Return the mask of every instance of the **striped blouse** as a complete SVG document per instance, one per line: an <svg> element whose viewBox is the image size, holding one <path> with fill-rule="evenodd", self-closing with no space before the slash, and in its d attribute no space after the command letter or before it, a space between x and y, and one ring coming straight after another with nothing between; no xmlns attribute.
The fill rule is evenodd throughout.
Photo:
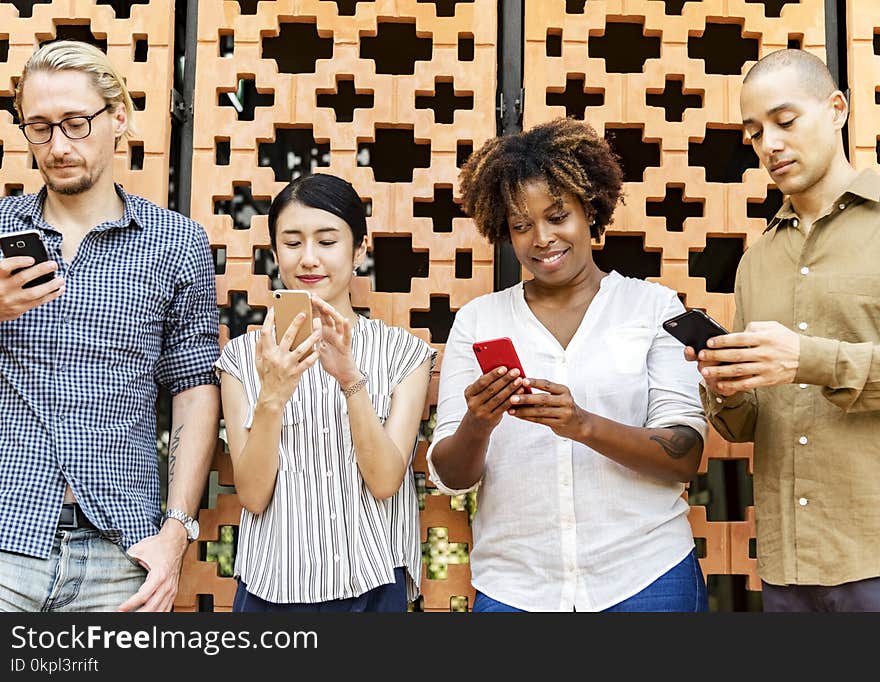
<svg viewBox="0 0 880 682"><path fill-rule="evenodd" d="M355 460L346 402L335 379L317 363L307 370L284 409L279 454L279 468L272 500L260 516L242 509L234 572L255 596L274 603L311 603L353 597L381 585L394 582L394 567L406 568L408 598L413 601L419 594L421 555L418 502L413 472L409 470L397 494L386 500L376 500L364 484ZM401 328L388 326L383 321L360 318L353 331L352 351L355 362L368 377L367 390L381 423L389 416L394 388L429 357L433 363L437 353L425 342ZM259 330L229 340L214 367L242 381L250 408L244 426L250 428L260 385L255 365L255 345Z"/></svg>

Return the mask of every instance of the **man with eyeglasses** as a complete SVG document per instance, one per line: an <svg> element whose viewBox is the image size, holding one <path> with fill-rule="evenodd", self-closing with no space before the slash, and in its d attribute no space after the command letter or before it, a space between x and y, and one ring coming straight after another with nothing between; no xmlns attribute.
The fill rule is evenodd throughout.
<svg viewBox="0 0 880 682"><path fill-rule="evenodd" d="M214 268L207 236L199 224L123 190L113 177L114 150L132 129L132 101L121 76L103 52L83 42L57 41L40 47L30 58L16 87L15 104L21 128L45 184L38 193L0 199L0 234L36 230L46 247L50 260L37 264L27 256L3 257L0 266L0 611L168 611L173 606L183 554L198 534L197 513L217 435L220 398L212 367L219 354ZM156 404L159 385L173 395L167 510L162 515L156 444ZM27 282L54 273L52 281L27 288Z"/></svg>

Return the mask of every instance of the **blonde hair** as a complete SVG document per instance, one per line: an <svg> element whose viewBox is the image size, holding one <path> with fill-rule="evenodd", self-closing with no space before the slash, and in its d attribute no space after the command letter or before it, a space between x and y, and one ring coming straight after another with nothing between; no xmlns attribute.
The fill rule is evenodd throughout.
<svg viewBox="0 0 880 682"><path fill-rule="evenodd" d="M91 77L92 82L108 105L122 104L125 109L128 125L123 137L131 137L135 132L133 118L133 102L122 76L103 51L85 42L69 40L59 40L44 45L36 50L26 63L21 76L16 85L14 96L14 106L20 120L24 120L21 109L21 97L24 84L29 74L33 72L52 72L68 70L84 72Z"/></svg>

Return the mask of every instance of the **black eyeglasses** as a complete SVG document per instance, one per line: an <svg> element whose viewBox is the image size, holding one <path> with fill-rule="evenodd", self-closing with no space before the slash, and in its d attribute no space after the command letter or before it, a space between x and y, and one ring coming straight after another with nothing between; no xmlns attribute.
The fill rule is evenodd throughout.
<svg viewBox="0 0 880 682"><path fill-rule="evenodd" d="M76 140L88 137L91 132L92 120L105 111L111 109L110 105L105 105L101 110L89 116L75 116L66 118L56 123L36 122L19 124L19 127L29 142L33 144L44 144L51 141L55 126L59 127L65 136L69 139Z"/></svg>

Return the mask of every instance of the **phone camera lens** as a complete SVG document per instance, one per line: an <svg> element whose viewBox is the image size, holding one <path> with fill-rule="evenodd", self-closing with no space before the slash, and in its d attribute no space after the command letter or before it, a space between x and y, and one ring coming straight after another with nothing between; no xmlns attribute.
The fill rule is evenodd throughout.
<svg viewBox="0 0 880 682"><path fill-rule="evenodd" d="M670 322L669 321L668 326L672 328L677 327L678 322Z"/></svg>
<svg viewBox="0 0 880 682"><path fill-rule="evenodd" d="M20 240L16 242L16 247L19 248L24 248L25 246L25 242Z"/></svg>

